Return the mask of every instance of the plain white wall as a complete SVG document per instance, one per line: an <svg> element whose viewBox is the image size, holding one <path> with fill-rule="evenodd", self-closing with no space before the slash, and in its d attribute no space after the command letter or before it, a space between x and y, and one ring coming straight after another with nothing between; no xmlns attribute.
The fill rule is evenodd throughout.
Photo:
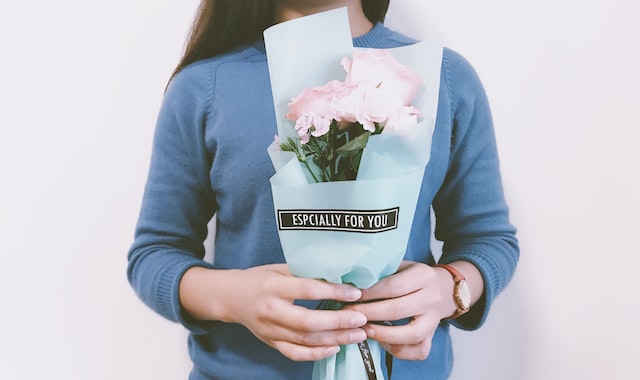
<svg viewBox="0 0 640 380"><path fill-rule="evenodd" d="M125 280L126 252L130 243L145 179L154 124L166 80L177 61L198 0L115 0L104 2L35 0L0 4L0 253L0 379L184 379L189 369L184 330L160 318L140 303ZM483 81L492 104L506 190L522 246L522 259L513 282L497 301L487 325L473 333L454 332L457 360L453 379L640 379L637 361L640 332L634 313L640 302L636 292L638 215L640 211L637 138L640 77L639 26L634 22L638 11L632 0L445 1L393 0L387 24L419 38L439 36L471 61Z"/></svg>

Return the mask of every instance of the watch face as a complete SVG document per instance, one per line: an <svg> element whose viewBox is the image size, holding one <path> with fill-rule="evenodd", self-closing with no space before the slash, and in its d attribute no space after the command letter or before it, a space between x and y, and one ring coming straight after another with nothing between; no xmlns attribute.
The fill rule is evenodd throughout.
<svg viewBox="0 0 640 380"><path fill-rule="evenodd" d="M470 290L466 281L465 282L464 280L459 282L457 294L459 300L461 304L461 308L466 309L470 308L471 299L471 295Z"/></svg>

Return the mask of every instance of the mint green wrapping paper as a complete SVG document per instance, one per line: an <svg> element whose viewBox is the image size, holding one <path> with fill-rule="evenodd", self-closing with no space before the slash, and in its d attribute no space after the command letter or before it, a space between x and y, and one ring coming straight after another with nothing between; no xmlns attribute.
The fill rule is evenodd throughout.
<svg viewBox="0 0 640 380"><path fill-rule="evenodd" d="M293 153L280 151L275 141L268 149L276 173L270 180L281 245L291 273L300 277L324 279L334 283L349 283L360 288L367 288L396 271L404 256L426 165L429 160L431 141L436 115L442 57L442 44L427 41L391 50L395 58L418 74L424 83L413 104L422 112L420 123L411 129L371 136L363 154L357 179L353 181L310 183L302 167ZM305 88L324 84L333 79L343 80L345 74L339 61L352 54L353 49L346 8L341 8L275 25L265 31L265 43L280 139L296 135L291 121L284 119L289 101ZM314 364L313 379L342 379L355 380L368 378L358 345L348 345L335 355ZM381 363L382 350L376 341L367 340L378 380L383 378Z"/></svg>
<svg viewBox="0 0 640 380"><path fill-rule="evenodd" d="M310 185L306 182L297 184L287 183L287 173L300 166L297 160L291 160L285 168L277 173L271 180L272 191L278 219L282 210L302 211L308 210L326 220L316 222L310 228L328 228L315 230L280 230L280 240L287 262L292 273L300 277L319 278L336 283L351 283L360 288L368 288L381 278L395 272L403 257L414 214L415 206L423 174L419 170L389 179L378 179L320 183ZM365 211L390 210L397 209L397 227L383 232L365 232L333 231L329 228L376 227L376 217ZM343 213L330 218L328 209ZM380 228L391 228L389 217L385 223Z"/></svg>
<svg viewBox="0 0 640 380"><path fill-rule="evenodd" d="M357 345L354 344L350 345L342 346L340 352L327 359L316 362L313 369L313 375L312 379L325 379L348 380L368 379L365 370L362 357ZM367 340L370 350L369 355L374 360L372 364L376 371L376 377L381 380L383 377L380 365L380 361L383 351L375 341L369 339Z"/></svg>

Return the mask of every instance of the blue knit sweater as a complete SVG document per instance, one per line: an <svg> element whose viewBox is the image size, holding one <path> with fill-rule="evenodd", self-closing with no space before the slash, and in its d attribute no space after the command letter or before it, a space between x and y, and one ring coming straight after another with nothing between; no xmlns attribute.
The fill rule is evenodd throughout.
<svg viewBox="0 0 640 380"><path fill-rule="evenodd" d="M134 242L129 253L128 279L140 298L162 316L182 324L191 331L189 349L194 366L190 379L310 379L312 362L292 362L257 339L243 326L219 322L190 320L182 310L178 296L179 281L186 270L194 266L222 269L245 268L284 261L277 233L269 179L275 173L266 150L277 133L264 46L257 43L223 55L193 63L179 73L168 88L158 118L148 179ZM485 289L482 299L472 310L452 323L463 329L474 329L482 324L495 297L506 285L514 272L519 253L514 227L510 223L502 189L497 152L490 112L483 88L473 69L459 54L445 48L441 76L440 99L430 161L426 170L405 259L434 264L430 249L430 206L436 213L436 237L444 242L441 263L466 260L475 264L484 276ZM442 322L436 333L430 356L424 361L394 361L393 379L443 379L449 376L453 360L447 322ZM388 48L409 44L413 41L378 24L368 34L354 39L354 46ZM216 220L214 263L203 262L207 223L215 214Z"/></svg>

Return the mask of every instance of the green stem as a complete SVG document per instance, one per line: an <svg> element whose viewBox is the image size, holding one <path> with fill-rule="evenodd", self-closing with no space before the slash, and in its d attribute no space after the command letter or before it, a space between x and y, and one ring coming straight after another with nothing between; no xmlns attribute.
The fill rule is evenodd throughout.
<svg viewBox="0 0 640 380"><path fill-rule="evenodd" d="M318 183L320 182L316 176L315 175L305 158L303 161L302 161L311 175L316 183Z"/></svg>
<svg viewBox="0 0 640 380"><path fill-rule="evenodd" d="M329 163L329 168L331 177L330 180L335 181L337 177L337 167L336 169L337 153L335 152L335 148L337 144L337 131L338 127L336 122L334 121L331 126L329 134L329 145L331 148L332 157Z"/></svg>
<svg viewBox="0 0 640 380"><path fill-rule="evenodd" d="M288 139L288 140L291 151L294 151L299 162L304 164L304 165L313 178L316 183L320 182L309 165L305 155L304 156L304 151L301 152L301 148L298 141L291 138Z"/></svg>
<svg viewBox="0 0 640 380"><path fill-rule="evenodd" d="M306 157L300 154L299 150L296 149L296 155L298 159L299 162L303 163L306 168L313 178L316 183L320 182L309 165L307 159L306 161Z"/></svg>

